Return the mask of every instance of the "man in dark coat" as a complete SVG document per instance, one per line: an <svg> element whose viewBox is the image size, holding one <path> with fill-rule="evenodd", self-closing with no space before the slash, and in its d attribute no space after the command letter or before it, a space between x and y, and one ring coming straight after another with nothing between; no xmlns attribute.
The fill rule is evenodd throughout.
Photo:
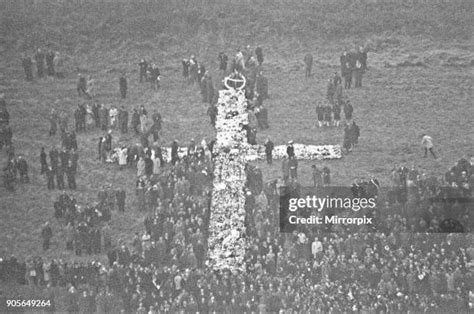
<svg viewBox="0 0 474 314"><path fill-rule="evenodd" d="M210 104L207 111L207 114L210 118L210 122L213 127L215 127L216 119L218 112L218 110L216 106L212 104Z"/></svg>
<svg viewBox="0 0 474 314"><path fill-rule="evenodd" d="M72 168L73 174L76 175L77 171L78 162L78 158L79 158L77 150L73 149L70 152L70 165Z"/></svg>
<svg viewBox="0 0 474 314"><path fill-rule="evenodd" d="M330 126L331 124L331 119L332 109L331 105L327 104L324 107L323 105L324 121L324 125L326 126Z"/></svg>
<svg viewBox="0 0 474 314"><path fill-rule="evenodd" d="M86 95L89 99L90 98L89 94L87 92L87 85L86 78L79 74L78 76L77 87L76 87L78 94L78 96Z"/></svg>
<svg viewBox="0 0 474 314"><path fill-rule="evenodd" d="M54 51L50 50L49 50L46 55L47 74L49 76L55 76L54 61L55 55Z"/></svg>
<svg viewBox="0 0 474 314"><path fill-rule="evenodd" d="M55 173L51 167L49 167L46 169L47 181L47 186L48 190L53 190L55 188L54 179Z"/></svg>
<svg viewBox="0 0 474 314"><path fill-rule="evenodd" d="M312 175L314 187L319 188L317 187L321 187L323 183L322 180L322 172L315 166L317 165L312 165Z"/></svg>
<svg viewBox="0 0 474 314"><path fill-rule="evenodd" d="M305 76L306 78L310 78L312 75L311 71L312 73L313 58L312 54L308 53L309 54L306 54L304 58L305 68Z"/></svg>
<svg viewBox="0 0 474 314"><path fill-rule="evenodd" d="M75 128L76 132L82 131L81 130L81 111L78 104L78 107L75 109L74 114L75 124Z"/></svg>
<svg viewBox="0 0 474 314"><path fill-rule="evenodd" d="M268 138L267 138L264 145L265 147L266 159L268 164L271 165L272 163L273 158L272 155L274 147L274 143Z"/></svg>
<svg viewBox="0 0 474 314"><path fill-rule="evenodd" d="M286 184L288 183L290 170L289 169L289 160L287 156L284 156L282 160L282 174L283 180L285 183Z"/></svg>
<svg viewBox="0 0 474 314"><path fill-rule="evenodd" d="M55 170L57 185L58 189L60 189L60 190L64 189L64 171L62 167L57 167L56 172Z"/></svg>
<svg viewBox="0 0 474 314"><path fill-rule="evenodd" d="M350 128L348 124L347 123L344 129L343 147L346 151L346 153L349 153L352 149L351 136L350 132Z"/></svg>
<svg viewBox="0 0 474 314"><path fill-rule="evenodd" d="M288 143L286 151L287 151L288 158L294 157L295 155L294 151L293 140L290 140Z"/></svg>
<svg viewBox="0 0 474 314"><path fill-rule="evenodd" d="M49 222L46 222L43 227L41 233L41 234L43 241L43 250L48 250L50 245L50 240L52 237L52 230L50 226L49 227Z"/></svg>
<svg viewBox="0 0 474 314"><path fill-rule="evenodd" d="M56 148L54 147L50 150L49 154L51 167L53 172L56 173L57 169L59 165L59 154Z"/></svg>
<svg viewBox="0 0 474 314"><path fill-rule="evenodd" d="M317 118L318 122L318 126L321 127L323 126L324 116L324 110L322 105L320 104L319 103L316 107Z"/></svg>
<svg viewBox="0 0 474 314"><path fill-rule="evenodd" d="M189 60L185 59L183 59L182 62L182 74L184 78L188 78L189 76L189 68L190 64Z"/></svg>
<svg viewBox="0 0 474 314"><path fill-rule="evenodd" d="M125 76L125 72L124 74L123 72L119 80L119 86L120 92L122 99L124 99L126 98L127 90L127 80Z"/></svg>
<svg viewBox="0 0 474 314"><path fill-rule="evenodd" d="M214 92L214 88L211 76L210 75L207 71L206 73L206 101L209 105L210 104L213 102Z"/></svg>
<svg viewBox="0 0 474 314"><path fill-rule="evenodd" d="M121 189L116 191L116 200L118 209L119 210L117 211L124 212L125 208L126 193L125 190Z"/></svg>
<svg viewBox="0 0 474 314"><path fill-rule="evenodd" d="M341 75L343 76L345 84L345 89L350 89L351 87L353 71L354 65L355 67L355 62L353 56L345 51L341 57L341 62L344 62L344 64L341 64Z"/></svg>
<svg viewBox="0 0 474 314"><path fill-rule="evenodd" d="M35 55L34 54L35 63L36 61L37 73L38 77L41 78L44 76L44 68L45 56L41 49L39 47Z"/></svg>
<svg viewBox="0 0 474 314"><path fill-rule="evenodd" d="M264 76L262 71L258 73L258 74L256 77L255 89L257 93L263 97L263 99L265 99L269 98L268 91L268 81L266 77Z"/></svg>
<svg viewBox="0 0 474 314"><path fill-rule="evenodd" d="M262 64L264 60L263 52L261 47L257 47L255 51L255 52L259 65L263 65Z"/></svg>
<svg viewBox="0 0 474 314"><path fill-rule="evenodd" d="M331 178L330 169L326 166L324 167L323 167L322 171L323 183L325 186L329 186L331 182Z"/></svg>
<svg viewBox="0 0 474 314"><path fill-rule="evenodd" d="M135 133L135 134L139 134L139 130L138 128L140 125L140 115L137 109L134 109L132 115L131 121L131 125Z"/></svg>
<svg viewBox="0 0 474 314"><path fill-rule="evenodd" d="M172 144L171 157L171 163L174 165L179 160L178 151L179 148L177 140L174 140Z"/></svg>
<svg viewBox="0 0 474 314"><path fill-rule="evenodd" d="M98 128L99 128L101 124L100 123L100 117L99 110L100 108L98 103L94 103L92 106L92 110L93 116L95 122L95 126Z"/></svg>
<svg viewBox="0 0 474 314"><path fill-rule="evenodd" d="M258 126L262 129L267 129L269 128L268 121L268 112L267 108L262 105L256 109L256 114L258 122Z"/></svg>
<svg viewBox="0 0 474 314"><path fill-rule="evenodd" d="M120 129L121 133L127 133L128 131L128 122L129 116L128 111L123 107L125 106L121 106L119 113L119 117Z"/></svg>
<svg viewBox="0 0 474 314"><path fill-rule="evenodd" d="M353 108L349 100L347 100L344 104L344 109L343 107L345 118L346 121L350 121L352 118L353 112Z"/></svg>
<svg viewBox="0 0 474 314"><path fill-rule="evenodd" d="M202 102L206 103L208 98L207 93L207 78L206 74L201 78L200 83L200 89L202 100Z"/></svg>
<svg viewBox="0 0 474 314"><path fill-rule="evenodd" d="M17 167L19 172L20 178L20 182L23 183L29 183L28 170L28 166L27 162L24 158L23 156L19 156L17 160Z"/></svg>
<svg viewBox="0 0 474 314"><path fill-rule="evenodd" d="M144 160L145 162L145 173L147 177L150 177L153 173L153 162L150 157L151 156L146 155Z"/></svg>
<svg viewBox="0 0 474 314"><path fill-rule="evenodd" d="M22 59L22 64L25 74L26 80L28 81L32 81L33 79L33 63L31 58L25 54Z"/></svg>
<svg viewBox="0 0 474 314"><path fill-rule="evenodd" d="M47 155L43 146L41 149L40 157L41 173L42 174L43 174L47 172L48 168L47 159Z"/></svg>
<svg viewBox="0 0 474 314"><path fill-rule="evenodd" d="M140 59L142 60L138 63L139 67L139 74L140 72L139 78L139 82L142 83L145 79L146 81L146 73L148 65L148 64L144 59Z"/></svg>
<svg viewBox="0 0 474 314"><path fill-rule="evenodd" d="M228 56L223 52L220 52L218 56L219 62L219 70L225 71L223 72L225 73L227 69L228 60Z"/></svg>
<svg viewBox="0 0 474 314"><path fill-rule="evenodd" d="M59 153L60 166L63 170L64 172L66 168L67 168L69 160L69 152L65 149L67 148L63 148Z"/></svg>
<svg viewBox="0 0 474 314"><path fill-rule="evenodd" d="M350 132L351 142L353 146L354 146L358 144L358 139L360 135L360 129L358 125L357 125L354 120L350 126Z"/></svg>
<svg viewBox="0 0 474 314"><path fill-rule="evenodd" d="M295 156L293 156L289 158L288 163L289 169L290 179L293 179L292 180L297 178L297 176L298 162Z"/></svg>
<svg viewBox="0 0 474 314"><path fill-rule="evenodd" d="M76 183L75 176L75 172L74 168L71 163L70 161L69 164L67 168L66 169L66 173L68 184L69 189L75 190L77 188Z"/></svg>
<svg viewBox="0 0 474 314"><path fill-rule="evenodd" d="M334 97L336 89L335 86L333 79L328 79L327 87L327 91L326 95L328 100L330 104L333 104L334 102Z"/></svg>

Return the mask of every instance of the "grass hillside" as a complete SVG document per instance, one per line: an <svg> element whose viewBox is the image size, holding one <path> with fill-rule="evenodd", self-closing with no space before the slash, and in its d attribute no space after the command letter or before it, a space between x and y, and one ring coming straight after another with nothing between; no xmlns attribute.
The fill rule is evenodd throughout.
<svg viewBox="0 0 474 314"><path fill-rule="evenodd" d="M185 144L191 138L213 138L214 132L208 122L205 104L201 103L198 89L189 87L182 78L180 60L194 53L213 74L214 82L218 81L217 53L225 50L229 56L241 45L261 45L265 54L264 71L268 78L271 99L267 100L270 129L258 134L259 143L270 137L278 145L290 139L307 144L333 144L342 142L342 129L317 129L315 103L324 99L327 77L338 70L339 54L343 48L361 44L369 46L369 72L365 75L362 89L347 91L355 110L355 118L361 129L360 146L343 160L323 162L331 168L335 183L347 184L358 176L377 176L385 184L392 165L417 163L429 172L439 176L459 158L473 153L472 66L473 55L472 28L472 1L434 4L429 3L407 6L391 4L345 4L341 1L308 3L296 1L269 6L270 1L253 1L252 5L212 1L204 6L177 1L166 5L164 1L114 4L109 3L54 5L50 2L38 6L24 7L22 2L5 1L1 3L0 92L6 94L17 153L25 155L30 164L30 185L19 185L13 194L0 187L0 256L15 254L23 258L35 254L66 259L75 258L65 250L63 225L53 220L53 203L59 192L48 192L44 178L39 173L39 148L59 145L59 137L49 138L47 115L52 107L69 114L69 126L73 127L73 110L83 99L77 97L75 86L78 72L94 76L97 81L97 102L127 106L129 110L142 104L161 113L164 119L163 142L169 144L175 138ZM101 132L96 130L78 134L79 149L78 190L74 193L81 204L96 201L98 188L107 183L127 190L127 208L124 214L113 212L112 228L117 238L130 241L135 231L142 231L143 216L135 210L134 183L135 171L130 169L119 171L117 166L100 164L97 160L96 144ZM46 79L32 83L24 82L20 52L31 52L35 47L48 45L66 55L68 72L65 80ZM154 59L162 71L162 89L158 92L138 83L138 60L143 57ZM419 144L422 131L433 135L440 160L423 159ZM44 254L41 249L40 228L46 220L51 220L54 234L51 250ZM126 70L129 78L129 94L125 102L119 98L118 79L121 70ZM314 78L305 80L302 57L309 51L315 56ZM262 164L267 180L280 176L279 162L270 167ZM114 131L114 143L133 143L139 140L131 134L123 136ZM300 173L304 183L309 183L311 162L301 162ZM400 66L419 62L423 67ZM1 163L6 159L2 152Z"/></svg>

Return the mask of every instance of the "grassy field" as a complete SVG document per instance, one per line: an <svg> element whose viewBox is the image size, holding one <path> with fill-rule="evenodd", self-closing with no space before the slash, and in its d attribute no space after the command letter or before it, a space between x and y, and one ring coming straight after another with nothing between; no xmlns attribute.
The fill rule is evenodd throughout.
<svg viewBox="0 0 474 314"><path fill-rule="evenodd" d="M168 23L160 21L150 25L150 15L140 21L139 14L129 16L120 11L100 17L100 10L89 16L80 12L68 15L53 14L50 21L43 20L35 31L30 24L4 23L0 64L0 92L5 93L11 118L16 152L29 160L31 184L19 185L13 194L0 187L0 257L15 254L21 258L33 255L69 259L75 257L65 251L63 225L53 219L53 203L60 191L47 191L45 179L39 173L39 155L41 147L49 148L59 144L59 138L48 137L49 124L47 117L51 107L69 114L69 126L73 127L73 111L76 105L84 100L77 97L75 87L78 72L94 76L97 81L97 102L126 106L129 110L142 104L161 113L164 119L163 143L168 146L174 138L185 144L191 139L212 138L215 132L209 125L205 104L201 103L198 88L191 88L182 80L180 59L195 54L211 72L216 84L218 77L217 53L224 50L231 56L240 45L261 45L265 54L264 71L269 80L270 98L266 103L269 110L270 129L258 133L258 141L263 142L268 136L277 144L285 143L290 139L305 144L336 144L342 142L342 128L316 128L316 103L325 99L327 77L337 70L341 48L362 44L370 45L369 70L364 78L364 88L347 92L355 109L354 116L361 129L360 144L353 153L340 160L313 163L330 166L335 184L349 184L356 177L376 176L386 185L390 169L396 164L417 164L430 173L441 176L457 159L474 153L474 111L472 107L472 65L474 44L466 31L470 25L453 26L455 17L438 10L424 19L436 20L443 17L434 13L447 15L439 24L444 37L438 37L406 17L407 27L401 31L389 31L393 25L375 24L371 32L340 34L341 24L313 8L306 15L313 11L316 31L296 18L273 11L270 19L266 19L262 7L242 17L245 7L232 13L216 7L204 21L202 11L189 11L180 21L178 13L171 9ZM143 215L135 210L134 183L135 170L126 169L121 171L114 165L105 165L98 162L96 144L101 132L95 130L78 134L79 153L78 190L73 193L82 204L96 202L98 189L105 184L125 188L127 192L127 208L124 214L114 212L111 223L115 236L130 242L135 231L143 231ZM19 53L38 44L44 45L48 42L68 56L68 74L64 80L46 79L30 83L24 82ZM138 83L138 60L143 57L152 57L162 71L162 89L158 92ZM425 131L435 139L436 150L441 158L437 160L421 158L420 136ZM42 253L40 236L41 224L51 219L54 234L51 251ZM308 51L315 55L314 78L305 80L302 59ZM129 78L129 94L125 102L119 98L118 81L121 70L126 70ZM367 23L390 17L395 21L397 16L386 8L373 10ZM276 162L271 168L263 164L265 180L280 176L280 163ZM310 184L310 162L300 162L301 182ZM123 136L114 131L114 143L135 143L139 139L131 135ZM396 64L420 59L426 67L401 67ZM459 60L467 66L443 66L451 60ZM463 20L470 16L460 10L457 18ZM248 30L231 26L248 24ZM350 21L358 18L344 11ZM303 7L297 6L293 9L303 14ZM81 17L87 19L74 29ZM1 159L4 165L5 156L2 152ZM363 14L357 10L351 14ZM122 14L123 20L116 20Z"/></svg>

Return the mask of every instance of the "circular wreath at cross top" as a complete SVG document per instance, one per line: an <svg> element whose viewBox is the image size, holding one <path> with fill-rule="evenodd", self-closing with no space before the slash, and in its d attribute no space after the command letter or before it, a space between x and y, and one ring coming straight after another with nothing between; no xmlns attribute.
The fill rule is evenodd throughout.
<svg viewBox="0 0 474 314"><path fill-rule="evenodd" d="M236 72L234 73L233 73L229 76L224 78L224 85L229 89L241 90L245 87L246 83L246 78L241 74Z"/></svg>

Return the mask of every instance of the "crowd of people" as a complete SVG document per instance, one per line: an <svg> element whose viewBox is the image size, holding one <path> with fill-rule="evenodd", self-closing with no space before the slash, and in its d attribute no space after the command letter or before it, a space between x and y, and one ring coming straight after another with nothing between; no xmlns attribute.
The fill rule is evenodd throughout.
<svg viewBox="0 0 474 314"><path fill-rule="evenodd" d="M251 312L383 312L467 312L472 302L474 251L468 212L472 206L474 160L461 159L441 180L426 175L418 168L394 167L391 176L394 188L383 193L377 180L356 180L350 189L354 193L376 193L379 206L376 211L366 212L376 220L376 230L353 230L340 226L332 226L327 230L300 225L290 233L280 233L279 200L282 189L288 188L293 193L299 193L298 162L292 149L292 142L288 143L287 156L282 162L282 180L264 180L261 169L247 164L245 191L245 219L247 248L244 271L211 271L206 266L214 161L212 145L197 145L191 140L185 157L178 154L178 141L173 141L170 160L165 160L162 149L156 144L161 128L161 115L154 113L151 128L146 121L148 114L144 107L133 111L130 127L140 136L140 144L122 150L118 157L119 165L136 167L136 210L146 214L142 231L136 233L131 243L112 238L109 222L112 210L125 211L125 191L106 188L99 191L97 205L79 206L72 195L61 193L54 205L54 216L66 226L65 247L77 255L107 253L108 264L95 261L82 263L36 257L20 260L13 256L0 259L0 281L43 288L35 291L50 299L61 311L86 313L95 312L129 313L188 312L218 313ZM249 126L242 125L249 143L256 142L256 129L268 127L266 117L259 120L257 115L263 108L262 102L268 95L268 84L261 71L264 58L260 47L253 52L248 48L239 51L230 62L223 52L219 56L221 70L242 73L250 83L245 93L249 104ZM95 105L80 105L74 113L76 132L83 132L87 123L108 132L99 142L99 160L112 159L112 129L128 130L128 116L116 109ZM41 151L41 172L48 175L48 188L54 188L54 177L60 190L64 185L61 173L69 171L76 173L78 156L74 132L67 132L67 119L58 116L54 123L60 126L63 148L49 151L49 166L45 150ZM202 99L210 106L211 124L215 125L217 114L215 90L204 66L193 57L183 61L183 75L200 86ZM331 96L328 92L329 109L324 109L322 114L337 117L333 107L344 108L346 121L344 146L348 151L357 143L358 127L352 120L352 109L345 111L348 101L338 95L340 80ZM348 53L340 60L346 89L351 87L352 74L359 88L367 60L362 51L355 57ZM315 188L331 186L331 170L314 166L311 171ZM41 232L44 250L48 250L54 233L50 225L45 223ZM143 59L140 63L140 81L147 80L149 66ZM56 135L56 128L51 123L50 136ZM153 134L154 144L149 144L148 137ZM266 161L272 163L271 148ZM273 147L269 139L264 146ZM450 234L442 232L466 232Z"/></svg>
<svg viewBox="0 0 474 314"><path fill-rule="evenodd" d="M36 74L38 79L43 79L46 75L49 77L64 78L63 59L59 52L49 49L44 52L41 48L38 48L32 57L27 55L26 53L22 55L22 64L25 75L25 79L28 81L33 81L34 77L33 72L33 66L36 65Z"/></svg>
<svg viewBox="0 0 474 314"><path fill-rule="evenodd" d="M402 216L404 200L390 200L390 191L385 195L379 194L381 206L373 215L381 214L385 219L378 219L377 231L353 233L339 226L330 232L319 229L296 230L292 233L280 233L278 219L279 184L275 181L263 182L255 169L248 169L246 212L247 238L250 244L246 261L246 272L211 272L205 268L205 253L210 201L209 196L210 176L201 191L193 190L197 185L178 183L183 180L190 180L199 169L191 170L196 157L191 156L173 165L167 164L167 170L151 180L158 180L159 189L174 186L170 193L157 193L156 201L145 220L143 235L137 234L129 248L125 243L113 244L108 251L109 265L102 265L97 262L69 265L61 261L19 261L12 257L1 261L0 277L4 280L34 285L67 287L68 292L62 298L65 310L85 311L91 308L101 311L114 309L127 312L196 311L217 313L234 310L238 312L263 311L359 311L363 312L414 311L443 312L449 310L468 311L468 291L472 291L474 250L470 233L457 234L435 233L441 231L433 228L418 230L416 221ZM462 158L446 175L446 183L455 184L464 194L472 192L472 185L466 190L465 177L471 179L474 165ZM392 176L402 187L421 186L431 189L431 185L418 170L396 167ZM369 182L355 181L352 190L368 189ZM441 216L433 214L438 218L452 213L452 208L443 203ZM427 220L427 226L436 226L435 220ZM420 198L421 202L431 202L432 198ZM464 231L469 231L472 226L466 225ZM408 208L409 215L414 213Z"/></svg>
<svg viewBox="0 0 474 314"><path fill-rule="evenodd" d="M352 78L355 82L355 88L362 88L362 79L363 75L367 69L367 49L360 46L358 50L353 49L349 51L345 50L340 57L341 74L344 79L344 85L346 89L350 89L352 86Z"/></svg>
<svg viewBox="0 0 474 314"><path fill-rule="evenodd" d="M72 251L78 256L85 254L99 254L110 249L112 244L111 231L109 224L113 211L124 212L126 201L126 192L122 189L114 190L109 187L104 187L99 190L97 202L83 206L78 204L74 196L63 192L54 203L54 217L64 225L65 237L65 249ZM51 230L43 238L43 247L49 247L44 243L48 242L52 236Z"/></svg>
<svg viewBox="0 0 474 314"><path fill-rule="evenodd" d="M5 149L7 160L5 167L3 167L3 182L6 189L11 192L15 191L15 187L16 183L24 183L26 184L30 182L29 174L29 166L25 156L20 154L16 154L12 139L13 135L12 129L10 125L10 115L8 111L6 101L3 94L0 97L0 150Z"/></svg>

